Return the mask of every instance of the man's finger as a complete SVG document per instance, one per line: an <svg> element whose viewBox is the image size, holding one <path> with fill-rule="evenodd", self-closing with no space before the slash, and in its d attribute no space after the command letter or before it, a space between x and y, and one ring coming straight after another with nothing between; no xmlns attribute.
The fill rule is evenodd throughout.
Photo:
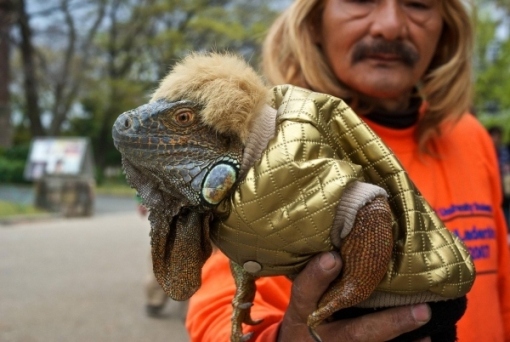
<svg viewBox="0 0 510 342"><path fill-rule="evenodd" d="M331 323L317 328L317 330L321 336L338 331L339 326L344 326L346 334L344 341L349 342L377 342L389 340L416 329L427 323L430 319L431 313L429 306L425 304L419 304L419 305L400 307L390 309L363 316L359 319L353 320L344 320Z"/></svg>
<svg viewBox="0 0 510 342"><path fill-rule="evenodd" d="M317 309L317 303L332 281L339 275L342 265L339 254L335 252L325 252L312 259L296 278L293 282L291 298L289 305L289 309L293 310L300 318L305 320L310 313Z"/></svg>

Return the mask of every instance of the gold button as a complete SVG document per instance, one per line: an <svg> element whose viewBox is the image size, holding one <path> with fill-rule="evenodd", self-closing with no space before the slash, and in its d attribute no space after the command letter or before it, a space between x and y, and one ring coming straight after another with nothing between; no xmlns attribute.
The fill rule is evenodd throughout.
<svg viewBox="0 0 510 342"><path fill-rule="evenodd" d="M243 264L243 266L244 270L250 273L255 273L259 272L262 268L262 267L258 262L252 261L248 261Z"/></svg>

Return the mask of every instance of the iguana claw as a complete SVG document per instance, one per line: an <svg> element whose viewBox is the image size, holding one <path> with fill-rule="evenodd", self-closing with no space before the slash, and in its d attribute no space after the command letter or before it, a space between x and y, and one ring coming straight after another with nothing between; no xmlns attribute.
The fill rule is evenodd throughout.
<svg viewBox="0 0 510 342"><path fill-rule="evenodd" d="M244 334L241 338L241 340L242 342L249 341L253 335L253 332L248 332L250 333Z"/></svg>
<svg viewBox="0 0 510 342"><path fill-rule="evenodd" d="M231 342L238 342L247 341L251 338L253 334L252 332L243 335L242 324L256 325L262 322L262 320L253 320L250 314L250 310L254 303L248 302L237 304L233 303L232 326Z"/></svg>
<svg viewBox="0 0 510 342"><path fill-rule="evenodd" d="M256 277L247 272L240 266L233 262L231 262L231 269L236 285L236 292L232 304L233 308L232 319L232 327L231 342L240 342L247 341L252 337L252 333L243 334L242 328L242 324L256 325L262 322L262 320L253 320L251 317L251 309L256 292L255 281Z"/></svg>
<svg viewBox="0 0 510 342"><path fill-rule="evenodd" d="M247 303L242 303L237 305L237 308L244 310L251 308L253 305L253 303L249 302L245 302Z"/></svg>

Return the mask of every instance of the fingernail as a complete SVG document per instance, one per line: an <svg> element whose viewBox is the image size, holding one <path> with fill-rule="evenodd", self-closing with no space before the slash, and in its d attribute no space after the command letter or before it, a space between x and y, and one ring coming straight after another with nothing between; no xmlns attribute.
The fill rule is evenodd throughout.
<svg viewBox="0 0 510 342"><path fill-rule="evenodd" d="M418 305L413 306L412 311L413 316L416 321L417 322L423 324L427 323L430 319L430 310L427 304L420 304Z"/></svg>
<svg viewBox="0 0 510 342"><path fill-rule="evenodd" d="M335 267L336 265L336 259L333 253L329 252L328 253L324 253L320 258L319 262L322 269L328 271Z"/></svg>

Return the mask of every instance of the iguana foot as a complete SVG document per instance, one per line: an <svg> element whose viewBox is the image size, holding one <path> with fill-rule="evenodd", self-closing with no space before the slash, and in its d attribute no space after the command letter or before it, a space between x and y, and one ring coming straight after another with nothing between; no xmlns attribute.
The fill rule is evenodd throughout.
<svg viewBox="0 0 510 342"><path fill-rule="evenodd" d="M252 333L243 334L242 324L255 325L261 323L263 320L253 320L251 317L251 309L255 295L256 290L255 281L256 277L248 273L241 267L233 262L231 262L231 267L236 285L236 292L232 302L233 310L231 321L232 323L231 342L240 342L247 341L252 337Z"/></svg>
<svg viewBox="0 0 510 342"><path fill-rule="evenodd" d="M250 332L246 334L239 333L241 334L234 336L233 334L231 337L231 342L245 342L249 341L252 337L253 336L253 332Z"/></svg>
<svg viewBox="0 0 510 342"><path fill-rule="evenodd" d="M253 334L252 332L243 335L242 324L256 325L262 322L262 320L252 320L250 313L253 303L247 302L234 305L233 303L234 309L232 316L232 327L231 342L237 342L246 341L250 340Z"/></svg>
<svg viewBox="0 0 510 342"><path fill-rule="evenodd" d="M244 334L243 333L241 328L236 332L237 329L234 328L233 327L230 341L233 342L244 342L248 341L252 338L253 334L253 332L251 332Z"/></svg>
<svg viewBox="0 0 510 342"><path fill-rule="evenodd" d="M250 325L255 325L259 324L263 321L262 319L256 320L251 319L250 310L253 305L253 303L247 302L248 303L243 303L238 305L237 308L238 308L240 312L239 314L241 322Z"/></svg>
<svg viewBox="0 0 510 342"><path fill-rule="evenodd" d="M360 209L357 214L352 230L342 241L340 249L340 255L344 265L341 277L334 280L322 297L316 310L309 315L307 323L312 330L335 312L341 309L353 306L368 298L380 282L386 273L391 256L393 246L392 227L392 216L388 201L383 197L376 197Z"/></svg>

